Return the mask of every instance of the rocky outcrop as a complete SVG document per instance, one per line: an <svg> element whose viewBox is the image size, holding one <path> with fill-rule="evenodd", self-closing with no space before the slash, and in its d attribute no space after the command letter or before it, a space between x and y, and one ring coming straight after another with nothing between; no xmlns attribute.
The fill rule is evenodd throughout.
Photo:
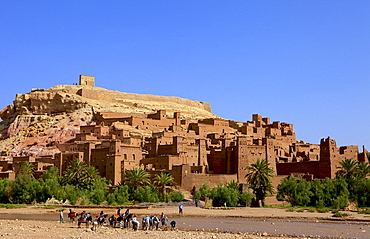
<svg viewBox="0 0 370 239"><path fill-rule="evenodd" d="M30 92L25 94L17 94L13 105L9 105L0 111L0 116L3 121L0 124L0 135L2 139L0 142L0 151L26 155L32 154L45 155L56 150L52 147L57 143L69 142L74 139L75 134L79 132L79 126L84 125L92 121L94 112L108 112L149 114L154 113L158 110L165 110L168 115L173 118L173 112L181 112L181 118L187 119L218 118L211 111L211 107L209 103L194 101L177 97L171 97L125 93L105 89L91 86L73 85L59 85L48 89L34 89ZM132 133L142 135L148 132L139 132L135 129L127 129Z"/></svg>
<svg viewBox="0 0 370 239"><path fill-rule="evenodd" d="M36 89L26 94L17 94L14 102L14 106L9 106L5 108L0 112L0 116L4 120L12 114L21 115L47 115L71 112L83 108L93 108L97 111L106 112L133 113L152 113L158 110L166 110L170 115L174 112L182 112L182 117L189 119L218 117L212 114L210 104L205 102L193 101L177 97L172 97L149 95L144 95L118 92L90 86L70 85L66 86L55 86L48 90L40 89Z"/></svg>

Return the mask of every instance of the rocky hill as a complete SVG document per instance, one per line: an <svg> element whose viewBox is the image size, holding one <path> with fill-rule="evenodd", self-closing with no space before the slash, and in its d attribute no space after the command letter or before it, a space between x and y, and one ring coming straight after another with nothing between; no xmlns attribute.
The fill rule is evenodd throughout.
<svg viewBox="0 0 370 239"><path fill-rule="evenodd" d="M218 117L212 114L210 104L176 97L171 97L125 93L114 91L92 86L72 85L59 85L48 89L34 89L30 92L25 94L17 94L14 102L0 111L0 117L2 120L0 123L0 153L4 154L8 153L22 155L46 155L53 154L59 150L53 145L60 142L67 142L73 140L75 134L79 132L79 126L93 122L93 112L143 113L144 114L153 113L160 109L166 110L168 116L172 117L174 112L181 112L182 119L197 119Z"/></svg>

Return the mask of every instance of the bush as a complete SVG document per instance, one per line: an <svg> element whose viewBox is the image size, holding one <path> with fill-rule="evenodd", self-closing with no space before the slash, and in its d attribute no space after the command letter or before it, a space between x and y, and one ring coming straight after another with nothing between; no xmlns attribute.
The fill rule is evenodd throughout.
<svg viewBox="0 0 370 239"><path fill-rule="evenodd" d="M22 204L0 204L0 207L8 209L24 208L27 208L27 206Z"/></svg>
<svg viewBox="0 0 370 239"><path fill-rule="evenodd" d="M173 191L168 194L168 198L173 202L179 202L184 200L184 196L182 192L180 191Z"/></svg>
<svg viewBox="0 0 370 239"><path fill-rule="evenodd" d="M147 186L145 187L141 187L137 189L134 193L134 199L140 202L159 202L159 194L156 188L155 187Z"/></svg>
<svg viewBox="0 0 370 239"><path fill-rule="evenodd" d="M122 185L120 186L115 188L113 193L107 195L107 202L109 205L113 205L115 206L124 204L129 201L129 187L126 185Z"/></svg>
<svg viewBox="0 0 370 239"><path fill-rule="evenodd" d="M332 217L340 217L340 218L349 216L350 215L346 213L336 212L334 213L333 213Z"/></svg>
<svg viewBox="0 0 370 239"><path fill-rule="evenodd" d="M370 210L362 210L364 211L359 211L358 214L370 214Z"/></svg>
<svg viewBox="0 0 370 239"><path fill-rule="evenodd" d="M252 201L252 199L255 195L248 192L243 192L245 193L240 194L239 198L239 202L240 206L250 206Z"/></svg>
<svg viewBox="0 0 370 239"><path fill-rule="evenodd" d="M325 208L317 208L317 210L316 208L317 212L321 213L325 213L329 212L329 209Z"/></svg>
<svg viewBox="0 0 370 239"><path fill-rule="evenodd" d="M211 190L210 190L207 182L206 182L200 187L199 192L200 190L200 199L204 200L206 198L211 196Z"/></svg>
<svg viewBox="0 0 370 239"><path fill-rule="evenodd" d="M236 190L220 184L216 187L212 189L211 193L211 197L213 201L213 206L217 207L224 206L225 202L228 207L236 207L239 200L239 191Z"/></svg>
<svg viewBox="0 0 370 239"><path fill-rule="evenodd" d="M300 178L298 181L297 179L293 177L288 177L290 178L285 178L281 180L281 182L278 186L277 200L282 201L284 200L290 203L294 206L298 205L303 206L307 206L310 202L310 197L314 195L313 194L310 190L311 188L311 184L305 180L306 179Z"/></svg>
<svg viewBox="0 0 370 239"><path fill-rule="evenodd" d="M344 209L347 205L348 207L348 197L344 196L338 196L337 198L333 199L333 203L332 204L334 208L339 209Z"/></svg>
<svg viewBox="0 0 370 239"><path fill-rule="evenodd" d="M193 193L193 199L196 200L200 200L201 196L201 192L199 190L195 189Z"/></svg>

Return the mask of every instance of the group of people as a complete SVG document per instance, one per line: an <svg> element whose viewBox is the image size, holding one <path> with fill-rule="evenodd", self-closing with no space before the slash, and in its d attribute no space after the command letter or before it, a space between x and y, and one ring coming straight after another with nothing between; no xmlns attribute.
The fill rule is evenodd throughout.
<svg viewBox="0 0 370 239"><path fill-rule="evenodd" d="M143 231L144 230L157 230L161 227L167 227L170 225L172 230L176 228L176 221L172 220L171 223L166 215L162 212L159 217L152 215L143 217L141 221ZM70 218L72 216L70 215L79 216L78 219L79 224L84 221L91 221L93 225L95 231L97 225L101 225L106 221L107 215L102 211L96 216L94 221L91 215L89 212L83 211L79 214L70 209L68 214ZM110 218L119 217L123 219L129 218L132 225L133 230L138 230L140 226L140 222L138 221L136 216L130 213L130 208L126 209L125 213L121 214L122 207L117 210L117 214L113 214ZM64 222L63 214L61 211L60 216L60 222ZM183 205L179 205L179 213L182 214ZM112 225L108 217L107 223Z"/></svg>
<svg viewBox="0 0 370 239"><path fill-rule="evenodd" d="M169 223L171 225L171 229L175 229L176 227L176 221L172 220L174 221L169 222L169 220L167 216L166 217L162 211L160 217L154 216L154 215L142 217L142 230L158 230L159 227L167 227ZM134 230L138 230L140 225L140 223L136 218L136 216L134 216L132 220L133 231Z"/></svg>

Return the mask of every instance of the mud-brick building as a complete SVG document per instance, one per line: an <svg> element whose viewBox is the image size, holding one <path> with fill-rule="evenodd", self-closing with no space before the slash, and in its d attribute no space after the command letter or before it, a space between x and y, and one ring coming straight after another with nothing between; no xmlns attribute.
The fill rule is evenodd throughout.
<svg viewBox="0 0 370 239"><path fill-rule="evenodd" d="M305 175L312 175L312 178L317 178L321 179L328 178L334 178L336 173L340 167L340 162L346 159L352 159L360 162L364 162L366 158L367 151L363 146L363 151L360 153L357 146L348 146L336 147L336 141L329 137L325 139L322 139L319 146L319 155L317 151L317 147L310 146L311 150L301 153L297 151L296 155L304 156L298 160L294 159L291 161L279 161L276 165L278 175L300 174ZM314 154L311 157L311 151Z"/></svg>
<svg viewBox="0 0 370 239"><path fill-rule="evenodd" d="M189 165L189 171L194 171L198 172L205 173L208 167L208 163L206 159L207 154L206 149L205 139L195 139L193 138L189 140L188 138L181 136L174 136L171 143L161 144L162 140L163 140L161 136L160 138L154 137L147 140L148 147L145 148L148 150L148 157L144 158L141 162L144 166L146 168L157 170L162 170L171 171L174 165Z"/></svg>
<svg viewBox="0 0 370 239"><path fill-rule="evenodd" d="M18 157L13 157L13 164L12 168L15 174L15 177L17 177L21 169L24 165L25 162L28 162L32 164L34 171L34 177L36 178L40 178L40 177L43 173L44 172L49 169L55 165L55 161L54 157L50 156L32 157L34 156L16 156Z"/></svg>
<svg viewBox="0 0 370 239"><path fill-rule="evenodd" d="M12 158L11 160L6 157L0 156L0 178L1 178L15 179L15 172L13 170L13 162Z"/></svg>
<svg viewBox="0 0 370 239"><path fill-rule="evenodd" d="M167 130L171 126L181 126L180 112L175 112L172 118L168 117L165 110L159 110L155 113L151 114L130 114L122 113L100 112L93 115L98 120L101 125L111 126L113 123L120 122L127 125L133 126L138 129L142 130L157 131Z"/></svg>
<svg viewBox="0 0 370 239"><path fill-rule="evenodd" d="M113 184L116 185L122 181L122 176L126 170L131 170L135 168L140 166L140 161L142 157L142 150L140 146L136 144L129 141L123 142L119 140L110 140L108 141L104 141L100 144L95 145L95 148L91 149L90 165L95 167L100 173L100 175L112 181Z"/></svg>

